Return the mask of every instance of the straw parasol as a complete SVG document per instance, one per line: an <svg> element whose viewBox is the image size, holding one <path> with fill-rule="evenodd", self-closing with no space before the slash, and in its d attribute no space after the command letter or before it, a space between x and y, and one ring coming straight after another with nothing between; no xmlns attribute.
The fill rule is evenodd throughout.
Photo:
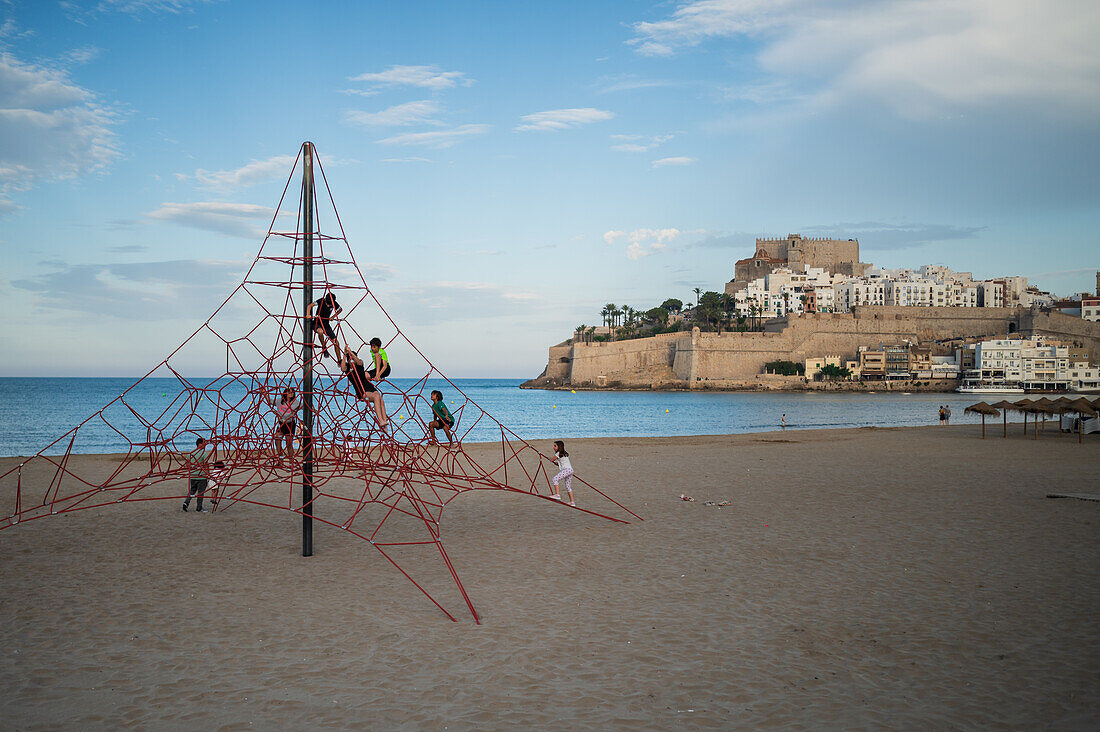
<svg viewBox="0 0 1100 732"><path fill-rule="evenodd" d="M1059 415L1059 433L1061 430L1062 417L1074 400L1063 396L1052 401L1050 406L1058 411Z"/></svg>
<svg viewBox="0 0 1100 732"><path fill-rule="evenodd" d="M1083 424L1085 416L1096 416L1099 410L1087 399L1082 397L1072 402L1067 408L1071 411L1078 413L1078 425L1079 443L1082 443L1083 428Z"/></svg>
<svg viewBox="0 0 1100 732"><path fill-rule="evenodd" d="M1029 412L1032 405L1032 400L1025 398L1015 401L1013 408L1023 414L1023 433L1026 437L1027 421L1027 415Z"/></svg>
<svg viewBox="0 0 1100 732"><path fill-rule="evenodd" d="M964 413L976 413L981 415L982 419L982 439L985 439L985 420L986 416L997 416L1000 414L998 410L992 406L984 402L979 402L965 408Z"/></svg>
<svg viewBox="0 0 1100 732"><path fill-rule="evenodd" d="M1051 415L1055 412L1051 408L1053 404L1051 400L1045 397L1041 397L1033 402L1032 406L1036 408L1035 413L1042 415L1042 430L1045 434L1045 420L1047 415Z"/></svg>
<svg viewBox="0 0 1100 732"><path fill-rule="evenodd" d="M1007 438L1007 415L1009 411L1019 409L1014 403L1006 400L1003 400L990 406L1003 410L1003 430L1004 432L1003 437Z"/></svg>

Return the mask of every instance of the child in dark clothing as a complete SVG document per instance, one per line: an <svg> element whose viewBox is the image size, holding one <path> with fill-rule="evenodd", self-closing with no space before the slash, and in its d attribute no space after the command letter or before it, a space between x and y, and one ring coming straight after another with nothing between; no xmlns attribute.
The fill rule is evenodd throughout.
<svg viewBox="0 0 1100 732"><path fill-rule="evenodd" d="M430 437L433 444L439 444L435 434L437 430L443 429L448 439L448 445L453 444L453 438L451 430L455 424L455 420L443 402L443 397L440 391L434 389L430 394L432 402L431 408L435 418L428 425L431 429Z"/></svg>

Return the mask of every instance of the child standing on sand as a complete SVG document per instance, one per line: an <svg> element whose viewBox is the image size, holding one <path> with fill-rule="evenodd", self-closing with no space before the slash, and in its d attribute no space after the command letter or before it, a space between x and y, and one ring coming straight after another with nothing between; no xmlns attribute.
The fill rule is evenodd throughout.
<svg viewBox="0 0 1100 732"><path fill-rule="evenodd" d="M282 446L279 441L285 440L285 455L289 458L294 457L295 452L293 439L296 432L296 423L297 413L301 408L301 400L297 395L294 387L286 387L277 405L273 403L268 395L264 394L265 399L276 408L278 423L275 440L276 453L281 454Z"/></svg>
<svg viewBox="0 0 1100 732"><path fill-rule="evenodd" d="M576 506L571 487L572 479L574 472L569 459L568 453L565 449L563 441L559 440L553 443L554 452L556 457L555 461L560 471L553 477L552 481L555 493L550 497L555 500L562 500L558 489L559 482L564 479L566 490L568 494L570 506Z"/></svg>
<svg viewBox="0 0 1100 732"><path fill-rule="evenodd" d="M210 473L208 490L211 495L211 505L216 510L220 494L220 490L224 485L229 472L226 468L225 463L221 460L216 460Z"/></svg>
<svg viewBox="0 0 1100 732"><path fill-rule="evenodd" d="M211 455L206 446L206 440L200 436L196 440L196 447L183 457L188 468L189 478L189 492L182 505L182 510L187 513L192 496L197 496L197 503L196 512L205 512L203 508L203 498L208 486L208 470L207 465Z"/></svg>

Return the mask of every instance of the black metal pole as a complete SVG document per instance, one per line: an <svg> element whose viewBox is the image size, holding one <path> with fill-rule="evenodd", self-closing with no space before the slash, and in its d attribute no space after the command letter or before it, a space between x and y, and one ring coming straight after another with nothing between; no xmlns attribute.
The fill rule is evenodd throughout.
<svg viewBox="0 0 1100 732"><path fill-rule="evenodd" d="M312 369L313 345L313 325L311 317L304 317L303 330L303 352L302 383L303 405L302 470L303 479L302 486L302 557L312 556L313 474L313 377ZM314 213L313 144L306 141L303 145L303 230L303 317L313 302L313 224Z"/></svg>

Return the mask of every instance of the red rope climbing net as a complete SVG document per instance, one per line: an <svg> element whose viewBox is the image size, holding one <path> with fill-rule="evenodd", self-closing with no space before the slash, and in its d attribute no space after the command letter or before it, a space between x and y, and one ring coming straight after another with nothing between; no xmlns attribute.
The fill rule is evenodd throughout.
<svg viewBox="0 0 1100 732"><path fill-rule="evenodd" d="M405 334L372 293L350 248L320 161L312 155L321 179L308 209L304 185L292 231L277 230L291 215L282 208L304 155L300 150L258 254L242 280L208 320L142 379L68 432L0 476L0 530L43 517L122 503L188 498L192 465L187 456L200 436L208 442L202 472L210 480L204 496L215 512L226 512L244 504L312 514L314 520L368 542L450 619L456 619L408 566L423 568L436 555L476 622L479 617L444 546L439 528L443 509L460 494L472 490L500 490L525 493L555 503L551 481L557 469L552 460L487 413L447 378ZM369 368L372 357L364 343L379 336L397 373L418 374L411 386L399 389L392 380L377 381L390 423L380 428L371 402L361 399L332 356L336 346L316 333L312 349L313 461L312 500L305 506L295 497L302 480L302 423L295 430L299 445L287 455L276 406L288 386L302 393L305 314L302 307L303 210L314 211L313 294L334 293L343 309L330 323L340 346L351 345ZM128 449L105 475L73 462L74 449L87 431L114 433ZM622 523L639 516L584 480L574 476L577 510ZM453 446L438 445L430 428L432 390L444 392L454 418ZM187 378L179 362L189 364L225 351L225 374L214 380ZM153 379L171 377L180 388L158 412L140 404ZM470 434L499 444L465 445ZM323 232L330 210L337 234Z"/></svg>

